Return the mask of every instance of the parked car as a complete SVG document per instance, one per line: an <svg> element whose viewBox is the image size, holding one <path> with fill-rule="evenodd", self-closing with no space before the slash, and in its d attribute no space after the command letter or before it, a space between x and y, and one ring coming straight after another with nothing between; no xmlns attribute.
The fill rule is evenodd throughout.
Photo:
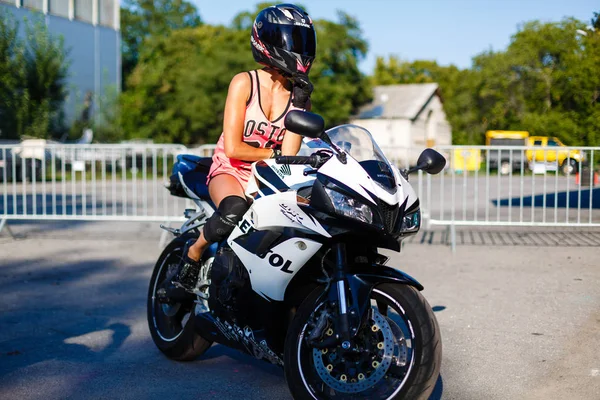
<svg viewBox="0 0 600 400"><path fill-rule="evenodd" d="M512 150L504 148L496 150L490 148L489 153L486 150L489 166L491 170L498 170L500 174L508 174L512 171L520 171L522 167L528 164L523 150ZM525 131L504 131L495 130L486 132L486 146L508 147L519 146L527 146L528 142L529 132Z"/></svg>
<svg viewBox="0 0 600 400"><path fill-rule="evenodd" d="M34 163L36 180L39 181L42 179L42 170L41 161L33 158L23 158L17 154L14 153L12 148L0 148L0 182L7 182L28 180L32 182L34 174Z"/></svg>
<svg viewBox="0 0 600 400"><path fill-rule="evenodd" d="M527 158L530 163L545 163L546 169L553 170L558 170L558 167L564 175L577 173L581 162L585 161L585 155L581 150L571 149L567 148L560 140L555 137L537 136L531 136L528 140L528 145L538 147L546 147L550 149L539 150L535 149L527 150L526 153Z"/></svg>

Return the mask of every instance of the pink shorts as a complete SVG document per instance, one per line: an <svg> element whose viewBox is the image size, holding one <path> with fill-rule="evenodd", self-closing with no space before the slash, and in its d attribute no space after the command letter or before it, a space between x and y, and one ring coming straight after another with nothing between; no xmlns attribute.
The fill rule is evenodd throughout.
<svg viewBox="0 0 600 400"><path fill-rule="evenodd" d="M207 179L206 184L208 185L211 179L218 175L225 174L232 176L237 180L244 191L245 191L249 179L251 175L251 164L238 160L230 159L225 155L223 143L223 139L221 138L218 143L212 158L212 164Z"/></svg>
<svg viewBox="0 0 600 400"><path fill-rule="evenodd" d="M251 169L247 169L237 168L233 166L228 162L224 163L220 163L218 160L216 163L213 157L213 163L210 169L206 184L208 185L212 178L222 174L226 174L231 176L235 178L239 183L243 190L245 190L249 179L251 175Z"/></svg>

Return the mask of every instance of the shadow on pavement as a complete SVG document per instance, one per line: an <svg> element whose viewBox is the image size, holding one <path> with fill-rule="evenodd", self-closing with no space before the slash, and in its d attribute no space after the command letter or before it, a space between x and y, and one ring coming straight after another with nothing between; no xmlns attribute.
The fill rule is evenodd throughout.
<svg viewBox="0 0 600 400"><path fill-rule="evenodd" d="M507 206L520 207L521 205L525 207L546 207L546 205L555 205L560 208L587 208L600 209L600 188L594 189L585 189L543 194L532 196L527 196L521 199L520 197L492 200L492 204L496 206Z"/></svg>
<svg viewBox="0 0 600 400"><path fill-rule="evenodd" d="M86 397L129 398L149 398L156 399L174 396L182 398L198 398L198 383L209 389L210 398L231 398L250 390L255 391L248 398L285 398L287 392L282 369L221 345L216 345L194 363L176 363L161 355L152 343L145 322L147 285L152 265L132 262L117 258L94 259L86 254L66 254L53 249L42 257L31 257L26 254L14 261L0 261L0 369L0 398L38 398L43 394L48 398ZM440 376L430 399L442 399L443 383ZM8 251L11 245L5 244L1 251ZM258 390L265 384L270 389ZM202 377L195 385L189 383ZM443 306L437 306L440 312Z"/></svg>
<svg viewBox="0 0 600 400"><path fill-rule="evenodd" d="M117 260L90 260L55 264L51 253L47 258L15 262L0 262L0 302L2 309L0 316L0 377L31 365L48 360L57 360L99 362L118 351L131 333L130 327L114 319L125 319L144 310L147 279L139 279L143 275L149 275L149 265L127 266L128 274L124 274Z"/></svg>

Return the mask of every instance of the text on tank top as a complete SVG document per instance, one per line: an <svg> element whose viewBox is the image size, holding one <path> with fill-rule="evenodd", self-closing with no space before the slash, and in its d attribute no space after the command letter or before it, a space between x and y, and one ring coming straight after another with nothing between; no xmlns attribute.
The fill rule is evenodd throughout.
<svg viewBox="0 0 600 400"><path fill-rule="evenodd" d="M243 137L243 141L251 146L259 148L280 148L286 132L284 125L284 118L290 110L298 108L291 105L292 95L291 93L284 111L279 117L272 121L267 118L261 106L260 89L260 83L257 71L252 71L255 73L248 72L251 82L251 91L246 110L244 124Z"/></svg>

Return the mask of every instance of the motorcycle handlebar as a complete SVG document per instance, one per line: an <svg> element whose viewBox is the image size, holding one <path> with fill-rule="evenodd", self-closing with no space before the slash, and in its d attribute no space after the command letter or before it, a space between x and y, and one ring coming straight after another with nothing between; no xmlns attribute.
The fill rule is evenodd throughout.
<svg viewBox="0 0 600 400"><path fill-rule="evenodd" d="M292 164L303 165L308 164L315 168L318 168L320 161L321 156L315 155L309 156L276 156L275 160L277 164Z"/></svg>

